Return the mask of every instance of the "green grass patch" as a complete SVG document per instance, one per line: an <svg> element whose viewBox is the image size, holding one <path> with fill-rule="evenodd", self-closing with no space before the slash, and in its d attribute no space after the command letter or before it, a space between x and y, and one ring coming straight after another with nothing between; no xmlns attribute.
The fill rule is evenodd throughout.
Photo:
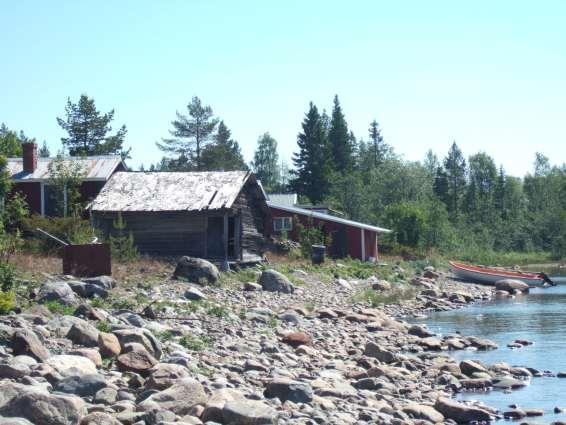
<svg viewBox="0 0 566 425"><path fill-rule="evenodd" d="M16 301L15 292L11 291L0 291L0 314L7 314L16 309Z"/></svg>
<svg viewBox="0 0 566 425"><path fill-rule="evenodd" d="M181 345L187 349L193 351L202 351L209 347L213 345L213 339L207 336L195 336L187 334L180 338L179 343Z"/></svg>
<svg viewBox="0 0 566 425"><path fill-rule="evenodd" d="M96 327L100 332L109 333L111 332L111 328L110 324L106 321L99 321L96 326Z"/></svg>
<svg viewBox="0 0 566 425"><path fill-rule="evenodd" d="M415 288L403 285L397 285L400 287L396 287L390 291L380 292L376 291L371 288L367 288L354 297L354 302L363 302L367 303L372 307L377 307L386 305L397 304L405 300L412 299L415 297L417 292Z"/></svg>
<svg viewBox="0 0 566 425"><path fill-rule="evenodd" d="M51 313L65 315L73 315L76 309L75 307L66 305L57 300L52 300L50 301L46 301L44 304L45 306Z"/></svg>

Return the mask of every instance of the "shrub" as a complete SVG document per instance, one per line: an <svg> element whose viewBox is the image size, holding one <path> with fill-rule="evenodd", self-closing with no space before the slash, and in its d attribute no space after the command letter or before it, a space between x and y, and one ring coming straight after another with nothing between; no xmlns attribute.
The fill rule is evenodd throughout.
<svg viewBox="0 0 566 425"><path fill-rule="evenodd" d="M140 256L135 245L132 232L126 233L125 230L127 226L125 221L120 213L118 213L117 217L113 222L113 228L115 229L115 233L109 237L110 245L113 259L122 262L128 262L135 261Z"/></svg>
<svg viewBox="0 0 566 425"><path fill-rule="evenodd" d="M96 326L99 331L102 332L108 333L111 332L111 327L109 323L105 321L99 321Z"/></svg>
<svg viewBox="0 0 566 425"><path fill-rule="evenodd" d="M66 242L75 244L90 243L93 238L97 236L89 221L77 216L65 217L43 217L39 215L34 215L23 220L23 226L24 236L26 237L25 246L30 250L43 253L53 253L60 249L61 245L53 239L43 235L39 235L36 229L39 228L60 239Z"/></svg>
<svg viewBox="0 0 566 425"><path fill-rule="evenodd" d="M75 312L75 308L71 306L66 305L57 300L52 300L44 303L45 307L51 312L57 314L67 315L71 315Z"/></svg>
<svg viewBox="0 0 566 425"><path fill-rule="evenodd" d="M23 242L19 231L12 233L8 233L0 230L0 261L5 263L9 260L11 256L18 252L22 248Z"/></svg>
<svg viewBox="0 0 566 425"><path fill-rule="evenodd" d="M325 245L330 246L331 242L330 237L326 237L321 227L319 226L315 226L312 220L305 226L300 222L298 218L294 219L298 233L301 252L304 258L310 258L312 251L312 245Z"/></svg>
<svg viewBox="0 0 566 425"><path fill-rule="evenodd" d="M6 230L10 232L18 231L22 229L24 219L29 216L29 206L24 196L17 192L7 200L2 215L2 221Z"/></svg>
<svg viewBox="0 0 566 425"><path fill-rule="evenodd" d="M12 291L1 291L0 294L0 314L7 314L12 311L16 308L15 295L16 294Z"/></svg>
<svg viewBox="0 0 566 425"><path fill-rule="evenodd" d="M14 290L16 285L16 279L15 270L12 264L4 262L0 262L0 290L3 292L8 292Z"/></svg>

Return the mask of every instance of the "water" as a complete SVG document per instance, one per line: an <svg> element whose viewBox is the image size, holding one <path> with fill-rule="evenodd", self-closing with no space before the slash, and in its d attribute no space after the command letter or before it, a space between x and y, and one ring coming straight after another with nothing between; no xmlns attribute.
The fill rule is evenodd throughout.
<svg viewBox="0 0 566 425"><path fill-rule="evenodd" d="M532 289L529 295L519 296L514 299L498 300L453 311L435 313L425 320L431 330L443 334L459 332L467 336L473 335L487 338L494 341L499 345L499 349L485 352L469 351L455 351L450 353L458 360L469 359L477 359L489 364L499 362L505 362L513 366L530 366L542 371L548 370L554 373L566 372L566 269L560 269L561 277L556 276L556 270L548 270L551 277L559 285L545 289ZM485 393L462 393L460 399L477 400L503 411L509 409L509 404L515 403L524 408L540 408L545 410L545 417L533 418L533 422L545 424L560 420L566 420L566 414L553 414L554 406L566 407L566 378L540 377L531 379L530 384L526 387L508 394L501 391L492 391ZM535 344L519 349L510 349L505 346L516 339L525 339ZM510 423L502 420L495 423Z"/></svg>

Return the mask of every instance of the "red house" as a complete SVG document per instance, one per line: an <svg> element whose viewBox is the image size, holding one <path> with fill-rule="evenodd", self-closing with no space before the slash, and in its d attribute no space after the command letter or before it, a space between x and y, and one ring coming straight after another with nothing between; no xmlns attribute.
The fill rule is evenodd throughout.
<svg viewBox="0 0 566 425"><path fill-rule="evenodd" d="M324 212L325 208L321 206L312 209L298 206L296 204L296 194L288 195L269 195L268 205L271 213L271 222L268 229L272 235L279 235L285 231L289 239L297 241L299 236L296 224L298 220L304 227L313 226L320 228L325 234L330 236L332 243L328 250L328 254L337 258L349 257L367 261L376 261L378 257L378 234L390 233L390 230L367 224L349 220Z"/></svg>
<svg viewBox="0 0 566 425"><path fill-rule="evenodd" d="M24 143L22 158L7 158L7 165L8 170L14 183L13 192L22 194L26 199L32 214L39 214L43 216L54 216L56 211L55 204L52 194L54 189L50 184L49 164L55 159L38 157L36 143ZM108 155L107 156L73 157L72 161L80 165L83 176L83 181L80 189L82 201L87 202L95 198L112 174L117 171L126 171L126 166L119 155ZM66 159L69 163L72 159Z"/></svg>

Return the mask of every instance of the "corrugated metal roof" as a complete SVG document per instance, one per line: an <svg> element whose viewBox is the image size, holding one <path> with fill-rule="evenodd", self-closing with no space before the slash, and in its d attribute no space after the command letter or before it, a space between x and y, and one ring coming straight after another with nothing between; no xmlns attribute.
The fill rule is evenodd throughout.
<svg viewBox="0 0 566 425"><path fill-rule="evenodd" d="M284 194L279 193L275 194L268 194L268 200L272 203L278 205L289 206L293 206L297 204L297 198L298 200L297 194L294 193L290 194Z"/></svg>
<svg viewBox="0 0 566 425"><path fill-rule="evenodd" d="M331 215L318 212L301 208L290 206L284 206L275 204L269 200L267 203L269 207L271 207L285 211L310 217L326 221L334 222L380 233L390 233L391 230L354 221L345 219Z"/></svg>
<svg viewBox="0 0 566 425"><path fill-rule="evenodd" d="M65 158L64 161L68 163L72 161L80 164L84 176L84 180L107 180L122 161L121 157L116 155L108 155L106 156L98 156ZM7 166L13 180L22 182L29 181L40 181L50 179L49 165L55 158L38 158L37 167L33 173L27 173L23 171L23 158L7 158Z"/></svg>
<svg viewBox="0 0 566 425"><path fill-rule="evenodd" d="M110 179L92 203L90 209L94 211L137 211L141 212L170 211L190 211L213 210L225 208L230 208L251 174L244 171L235 171L231 172L115 172Z"/></svg>

